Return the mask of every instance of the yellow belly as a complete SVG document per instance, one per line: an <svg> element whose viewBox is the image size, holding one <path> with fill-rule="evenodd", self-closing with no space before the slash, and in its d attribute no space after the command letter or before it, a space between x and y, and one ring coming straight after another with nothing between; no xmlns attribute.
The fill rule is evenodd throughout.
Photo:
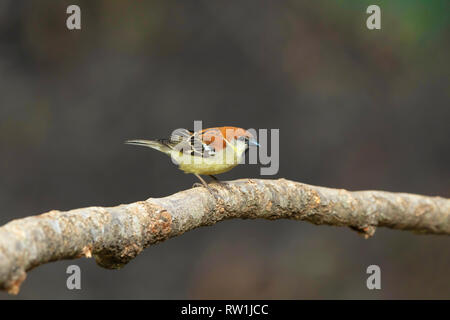
<svg viewBox="0 0 450 320"><path fill-rule="evenodd" d="M176 152L171 153L172 158L178 165L180 170L184 171L186 173L194 173L202 175L211 175L220 174L228 171L232 169L238 165L242 156L245 152L239 152L238 149L238 153L229 153L219 152L214 156L206 158L196 157Z"/></svg>
<svg viewBox="0 0 450 320"><path fill-rule="evenodd" d="M236 164L231 165L229 164L209 164L205 165L189 164L180 164L178 168L186 173L194 173L202 175L214 175L223 173L228 171L232 169L238 165Z"/></svg>

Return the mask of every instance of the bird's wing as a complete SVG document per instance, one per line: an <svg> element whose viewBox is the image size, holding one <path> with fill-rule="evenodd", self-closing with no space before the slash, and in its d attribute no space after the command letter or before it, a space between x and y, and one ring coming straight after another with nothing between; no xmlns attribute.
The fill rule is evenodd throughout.
<svg viewBox="0 0 450 320"><path fill-rule="evenodd" d="M205 158L210 157L215 155L215 151L214 147L210 145L210 140L204 140L203 131L198 132L194 132L186 129L176 129L172 134L169 140L172 147L172 149L194 156Z"/></svg>

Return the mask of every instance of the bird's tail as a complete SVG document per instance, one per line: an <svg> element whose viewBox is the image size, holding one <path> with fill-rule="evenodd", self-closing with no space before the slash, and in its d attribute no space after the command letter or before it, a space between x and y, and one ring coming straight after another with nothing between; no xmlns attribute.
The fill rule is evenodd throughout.
<svg viewBox="0 0 450 320"><path fill-rule="evenodd" d="M125 144L135 145L147 147L155 149L164 153L169 154L171 150L170 146L166 143L165 144L166 141L162 139L158 140L129 140L125 141Z"/></svg>

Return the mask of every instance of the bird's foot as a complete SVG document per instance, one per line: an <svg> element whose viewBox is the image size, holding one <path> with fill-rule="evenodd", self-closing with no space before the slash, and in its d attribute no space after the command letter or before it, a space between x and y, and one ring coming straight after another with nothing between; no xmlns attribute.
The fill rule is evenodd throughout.
<svg viewBox="0 0 450 320"><path fill-rule="evenodd" d="M199 175L195 174L197 177L201 182L202 183L194 183L193 187L203 187L207 189L214 197L217 202L220 198L218 194L218 191L210 187L208 183L206 183L204 179L202 179Z"/></svg>
<svg viewBox="0 0 450 320"><path fill-rule="evenodd" d="M212 180L207 184L214 184L225 185L228 183L218 180Z"/></svg>
<svg viewBox="0 0 450 320"><path fill-rule="evenodd" d="M209 184L217 184L221 186L230 191L231 191L231 188L228 182L219 180L219 179L212 175L209 175L212 179Z"/></svg>
<svg viewBox="0 0 450 320"><path fill-rule="evenodd" d="M193 188L199 187L206 188L209 192L210 194L214 196L214 197L217 202L220 198L219 194L218 196L218 191L212 188L208 185L204 185L203 183L194 183L193 186Z"/></svg>

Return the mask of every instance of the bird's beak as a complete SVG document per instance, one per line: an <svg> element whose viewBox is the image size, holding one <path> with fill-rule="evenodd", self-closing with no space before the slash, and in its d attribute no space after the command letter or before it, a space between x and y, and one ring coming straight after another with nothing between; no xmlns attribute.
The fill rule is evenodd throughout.
<svg viewBox="0 0 450 320"><path fill-rule="evenodd" d="M250 139L248 143L249 143L249 146L255 146L259 147L260 146L258 142L254 139Z"/></svg>

